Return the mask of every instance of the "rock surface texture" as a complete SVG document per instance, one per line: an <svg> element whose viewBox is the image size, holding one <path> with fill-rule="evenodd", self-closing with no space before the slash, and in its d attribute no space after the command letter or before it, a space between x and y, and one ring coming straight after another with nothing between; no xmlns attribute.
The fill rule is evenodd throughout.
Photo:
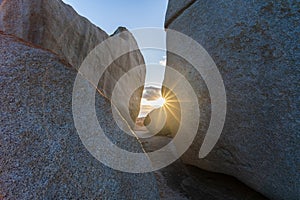
<svg viewBox="0 0 300 200"><path fill-rule="evenodd" d="M115 40L119 40L122 44L113 46L108 52L112 52L116 55L120 54L121 49L126 52L126 53L115 59L105 72L99 82L99 87L107 97L111 98L113 90L117 84L121 84L120 89L116 92L118 98L113 102L120 111L123 116L127 121L132 129L135 125L135 122L140 110L140 103L144 87L143 86L145 81L146 69L144 58L139 50L138 45L133 35L124 27L119 27L114 33L111 37ZM125 101L125 96L131 97L129 100L129 105ZM98 62L105 58L98 57ZM128 105L129 107L129 115L124 112L128 110ZM120 79L125 77L124 81L120 83ZM137 85L141 85L139 88L133 88ZM107 52L103 52L103 56L107 54ZM130 73L130 69L134 71L134 73ZM109 54L106 56L110 56Z"/></svg>
<svg viewBox="0 0 300 200"><path fill-rule="evenodd" d="M300 195L300 176L299 172L300 154L299 122L300 70L300 2L295 0L285 1L239 1L235 0L217 1L204 1L200 0L179 2L174 0L169 0L166 22L166 27L183 33L191 37L203 46L214 60L222 76L226 90L227 100L227 114L224 128L220 139L208 156L203 159L199 159L198 154L210 120L210 99L207 87L195 69L183 59L171 54L167 58L167 65L183 73L198 95L201 115L198 133L194 143L182 158L185 163L191 164L207 170L224 173L234 176L251 187L272 199L297 199ZM168 43L177 41L170 41L167 35Z"/></svg>
<svg viewBox="0 0 300 200"><path fill-rule="evenodd" d="M90 51L94 49L99 44L110 37L107 33L91 23L85 18L77 14L71 6L65 4L60 0L16 0L12 1L6 0L1 3L0 16L0 30L6 33L14 35L24 40L50 50L69 62L73 66L78 69ZM132 80L137 82L141 81L144 82L146 70L142 54L138 50L125 55L118 59L108 67L99 85L104 94L109 98L117 80L123 75L131 69L137 66L141 65L138 76L130 76ZM138 90L134 93L129 108L133 122L138 115L140 102L143 87ZM136 41L126 28L121 27L115 32L115 37L122 37L123 41L128 43L128 49L137 46ZM126 120L129 121L124 108L128 109L128 105L119 105L118 108Z"/></svg>
<svg viewBox="0 0 300 200"><path fill-rule="evenodd" d="M119 172L111 169L97 161L84 147L75 129L72 112L72 96L74 81L81 64L97 45L111 37L86 19L80 16L69 6L65 4L60 0L5 0L0 2L0 66L1 110L0 161L1 170L0 175L0 199L72 199L76 198L89 199L157 199L159 196L155 178L152 173L144 174L131 174ZM108 66L98 84L101 95L97 93L95 106L99 123L112 142L121 148L133 152L143 152L141 145L136 138L126 134L118 127L112 114L111 105L111 95L118 79L136 66L140 66L136 75L127 77L132 82L144 82L145 76L145 66L142 54L137 50L123 55ZM142 88L138 88L131 98L129 104L123 105L121 99L116 106L122 116L117 118L118 124L127 125L130 118L134 121L138 114ZM121 27L113 34L126 50L137 49L137 44L131 33L125 28ZM119 46L115 46L110 49L106 49L105 56L113 57ZM85 80L88 90L96 90L89 81ZM104 64L100 62L93 70L102 70ZM124 85L124 94L128 94L128 88ZM130 110L130 116L126 115L125 109ZM138 166L143 163L129 163Z"/></svg>
<svg viewBox="0 0 300 200"><path fill-rule="evenodd" d="M85 199L159 199L156 181L153 174L131 174L119 172L103 165L87 151L80 140L74 125L72 113L72 97L73 83L77 74L77 70L64 62L52 53L33 46L14 37L0 33L0 70L1 108L0 163L1 167L0 180L0 197L6 199L72 199L76 198ZM98 94L96 98L97 115L100 122L113 142L128 150L138 152L142 151L140 143L134 138L122 133L113 120L109 100ZM90 85L91 90L96 89Z"/></svg>
<svg viewBox="0 0 300 200"><path fill-rule="evenodd" d="M50 1L52 0L16 0L12 1L8 0L4 0L1 5L0 16L0 29L6 33L11 34L30 42L51 50L64 58L74 67L78 68L89 52L91 50L98 44L109 37L109 35L91 23L86 19L78 15L71 6L65 4L60 0Z"/></svg>
<svg viewBox="0 0 300 200"><path fill-rule="evenodd" d="M193 166L187 165L182 163L181 159L177 159L179 160L164 168L154 172L156 176L162 200L184 200L189 199L196 200L200 199L209 200L239 200L243 199L252 200L266 200L268 199L239 181L237 179L227 175L206 171ZM141 140L144 148L147 152L156 150L164 146L172 140L172 138L161 136L155 136L153 137Z"/></svg>

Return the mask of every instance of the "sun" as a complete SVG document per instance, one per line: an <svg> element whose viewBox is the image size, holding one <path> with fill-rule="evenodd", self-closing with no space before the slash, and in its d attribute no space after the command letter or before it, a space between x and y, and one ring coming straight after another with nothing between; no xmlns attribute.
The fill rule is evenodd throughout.
<svg viewBox="0 0 300 200"><path fill-rule="evenodd" d="M141 99L141 113L144 113L144 116L146 112L148 115L152 110L157 109L162 107L167 106L167 103L165 98L161 97L158 98L153 100L148 100L144 98Z"/></svg>
<svg viewBox="0 0 300 200"><path fill-rule="evenodd" d="M166 102L166 100L162 97L161 97L156 100L155 101L155 106L154 107L158 108L163 107Z"/></svg>

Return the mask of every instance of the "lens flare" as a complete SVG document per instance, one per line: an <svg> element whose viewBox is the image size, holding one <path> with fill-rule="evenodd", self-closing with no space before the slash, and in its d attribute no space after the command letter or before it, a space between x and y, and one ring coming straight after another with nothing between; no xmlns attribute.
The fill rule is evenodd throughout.
<svg viewBox="0 0 300 200"><path fill-rule="evenodd" d="M163 98L162 97L158 98L155 102L155 103L154 107L157 108L163 107L166 102L167 101Z"/></svg>

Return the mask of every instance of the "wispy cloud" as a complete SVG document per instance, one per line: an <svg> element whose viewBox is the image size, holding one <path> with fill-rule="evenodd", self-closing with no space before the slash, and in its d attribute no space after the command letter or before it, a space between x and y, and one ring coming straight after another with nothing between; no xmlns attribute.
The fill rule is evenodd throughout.
<svg viewBox="0 0 300 200"><path fill-rule="evenodd" d="M146 87L145 89L144 87L143 97L144 99L148 100L152 101L150 100L155 100L161 97L161 90L160 88L152 87Z"/></svg>
<svg viewBox="0 0 300 200"><path fill-rule="evenodd" d="M165 67L166 65L167 60L166 62L166 56L163 56L163 59L159 61L159 63L160 65Z"/></svg>

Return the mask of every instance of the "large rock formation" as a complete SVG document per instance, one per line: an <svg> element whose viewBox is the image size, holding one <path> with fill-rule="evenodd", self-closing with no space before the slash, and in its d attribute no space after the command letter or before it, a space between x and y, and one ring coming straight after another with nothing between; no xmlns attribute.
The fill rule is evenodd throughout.
<svg viewBox="0 0 300 200"><path fill-rule="evenodd" d="M66 63L50 52L40 49L29 43L24 42L12 36L8 36L0 33L0 66L1 112L0 161L1 165L0 182L0 197L6 199L71 199L75 198L86 199L159 199L155 179L152 174L131 174L119 172L103 165L88 152L81 142L74 126L72 111L72 96L73 84L77 73L76 69ZM96 100L97 114L100 122L113 142L128 150L138 152L142 151L141 145L135 138L122 133L118 128L112 117L109 100L97 93ZM94 86L88 86L94 91Z"/></svg>
<svg viewBox="0 0 300 200"><path fill-rule="evenodd" d="M131 128L135 127L135 122L140 110L140 103L142 96L143 90L143 86L145 81L146 69L144 58L139 50L138 45L133 35L124 27L119 27L114 33L111 37L114 37L114 40L125 42L126 46L119 44L123 48L117 47L112 48L107 52L113 52L113 54L118 55L122 51L126 51L126 53L114 60L112 64L108 66L102 77L99 82L99 87L107 97L111 98L113 91L117 83L122 84L124 83L120 90L117 91L119 99L117 101L113 102L120 111L123 116L127 121ZM130 98L129 105L124 101L126 95ZM122 77L124 78L124 76L128 78L123 82L119 82ZM135 89L134 87L137 85L143 85ZM132 70L136 73L126 73ZM97 58L100 63L102 58ZM109 55L105 51L104 54ZM129 107L129 112L125 112L128 111L128 105Z"/></svg>
<svg viewBox="0 0 300 200"><path fill-rule="evenodd" d="M77 68L78 68L89 52L92 49L101 42L109 37L106 33L91 23L86 19L78 15L71 6L65 4L60 0L55 1L47 0L42 1L40 0L13 0L15 1L6 0L1 3L0 18L0 29L6 33L11 34L30 42L51 50L64 58L72 65Z"/></svg>
<svg viewBox="0 0 300 200"><path fill-rule="evenodd" d="M55 1L51 0L17 0L11 1L7 0L2 2L0 12L0 29L6 33L14 35L24 40L50 50L69 62L73 66L79 69L83 61L89 53L92 50L99 44L110 37L110 36L96 26L91 23L85 18L77 14L71 6L65 4L60 0ZM109 99L117 80L123 75L131 69L140 65L144 65L144 58L138 50L127 54L116 60L107 70L99 84L101 90ZM129 109L131 114L130 119L127 115L124 109L128 109L128 105L121 105L117 106L121 113L127 121L134 121L138 115L143 88L140 89L134 93L130 103ZM115 33L114 37L122 37L128 44L128 50L137 47L136 41L128 30L120 27ZM137 82L144 82L146 71L145 66L141 66L138 76L132 76L131 79ZM133 127L131 122L131 127Z"/></svg>
<svg viewBox="0 0 300 200"><path fill-rule="evenodd" d="M74 81L81 64L93 49L100 43L111 38L106 33L79 15L69 6L65 4L60 0L20 0L10 1L0 1L0 30L5 31L0 35L1 70L0 85L2 93L1 98L1 150L0 197L16 199L45 198L56 198L69 199L73 198L130 199L158 199L158 194L155 179L152 174L130 174L118 172L103 165L88 152L80 140L74 125L72 113L72 94ZM144 152L137 139L124 133L118 127L112 114L110 98L117 81L127 72L137 66L141 66L135 76L126 77L133 82L144 82L145 76L145 69L143 57L138 50L129 53L130 49L137 49L136 41L131 34L124 28L119 28L113 36L129 52L116 59L108 67L99 81L98 88L101 93L96 95L96 109L99 123L112 142L121 148L133 152ZM118 117L118 124L127 125L127 121L134 121L138 114L142 88L138 88L131 98L129 104L123 105L121 99L115 105L123 117ZM105 54L97 57L106 56L115 58L113 54L120 46L116 46L106 49ZM105 66L100 61L94 70L99 71ZM95 90L90 82L85 80L90 90ZM129 89L123 84L125 94L129 94ZM144 163L130 163L138 166ZM126 114L129 108L130 115Z"/></svg>
<svg viewBox="0 0 300 200"><path fill-rule="evenodd" d="M300 73L300 52L299 48L300 38L300 5L298 1L240 1L236 0L216 1L204 1L200 0L188 1L182 1L178 6L178 1L170 0L166 20L166 27L179 31L189 36L201 44L208 52L216 63L224 81L227 97L227 113L225 125L220 139L214 149L203 159L199 159L199 150L206 132L210 119L210 99L207 87L198 72L188 63L183 59L169 53L167 60L167 65L181 72L191 84L198 96L201 114L198 134L193 145L183 157L184 162L207 170L224 173L234 176L251 187L272 199L297 199L300 195L299 189L300 185L299 166L300 160L299 117ZM173 41L167 35L168 45L177 41Z"/></svg>

